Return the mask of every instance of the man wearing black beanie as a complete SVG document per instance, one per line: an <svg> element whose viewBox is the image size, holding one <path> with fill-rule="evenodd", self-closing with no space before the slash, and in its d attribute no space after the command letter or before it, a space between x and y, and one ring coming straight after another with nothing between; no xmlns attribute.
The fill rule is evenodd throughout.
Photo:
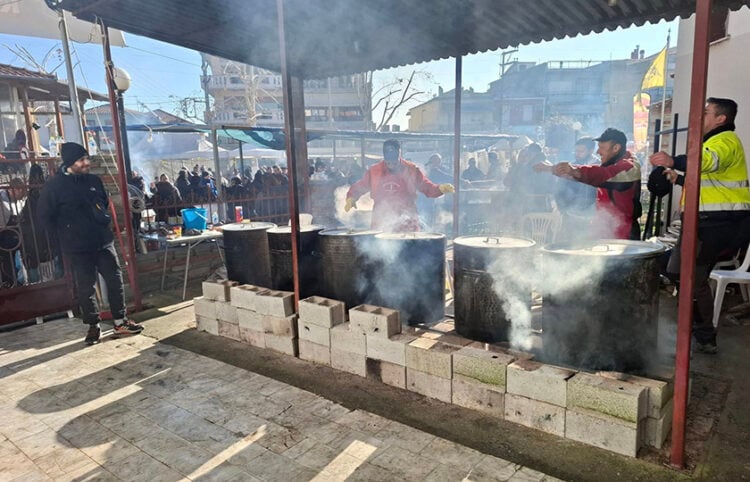
<svg viewBox="0 0 750 482"><path fill-rule="evenodd" d="M114 334L118 336L136 334L142 331L143 327L127 319L125 310L122 277L119 262L114 248L113 235L110 225L109 198L101 180L90 172L90 163L86 149L79 144L70 142L63 144L60 151L63 162L60 171L45 184L42 190L39 203L41 221L50 229L56 232L63 251L70 259L77 298L84 324L90 325L85 340L88 345L98 343L101 333L99 308L96 297L95 287L98 272L105 279L111 312L115 320Z"/></svg>

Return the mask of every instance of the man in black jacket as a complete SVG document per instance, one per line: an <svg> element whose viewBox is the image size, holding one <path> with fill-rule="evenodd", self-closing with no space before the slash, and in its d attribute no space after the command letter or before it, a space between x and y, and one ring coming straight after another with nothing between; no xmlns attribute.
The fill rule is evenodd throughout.
<svg viewBox="0 0 750 482"><path fill-rule="evenodd" d="M109 199L102 182L98 177L89 173L90 165L87 152L83 146L75 143L66 143L61 146L62 169L45 184L42 190L39 205L41 222L48 228L56 231L63 251L70 259L77 297L84 323L90 325L85 341L89 345L99 342L100 335L100 314L95 292L98 271L106 282L109 304L114 320L114 335L139 334L143 328L126 317L122 279L120 265L114 248L112 231L110 227Z"/></svg>

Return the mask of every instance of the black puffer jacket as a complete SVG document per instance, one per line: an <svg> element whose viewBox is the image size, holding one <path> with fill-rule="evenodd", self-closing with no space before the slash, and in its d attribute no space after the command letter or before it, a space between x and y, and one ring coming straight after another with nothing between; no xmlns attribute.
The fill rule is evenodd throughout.
<svg viewBox="0 0 750 482"><path fill-rule="evenodd" d="M107 193L100 178L91 174L76 175L60 172L48 180L43 187L39 202L39 211L40 219L47 229L55 230L65 253L77 253L100 250L114 241L113 234L110 225L111 219Z"/></svg>

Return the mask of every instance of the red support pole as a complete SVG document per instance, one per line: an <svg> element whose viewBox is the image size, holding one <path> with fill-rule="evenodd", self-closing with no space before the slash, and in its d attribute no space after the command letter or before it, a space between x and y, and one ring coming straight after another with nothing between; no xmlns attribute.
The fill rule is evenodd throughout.
<svg viewBox="0 0 750 482"><path fill-rule="evenodd" d="M112 61L108 29L102 21L101 28L103 35L103 46L109 98L112 114L112 127L115 143L118 174L118 184L120 189L123 206L124 224L123 228L127 236L127 249L123 249L123 255L125 259L125 265L132 293L134 298L135 310L139 312L142 308L141 294L137 279L135 256L135 235L132 225L132 215L130 210L127 183L122 143L121 130L117 108L117 96L115 92L114 73L114 66ZM121 235L118 231L117 236Z"/></svg>
<svg viewBox="0 0 750 482"><path fill-rule="evenodd" d="M674 405L670 464L678 468L685 467L685 436L690 360L691 327L692 323L696 251L696 237L698 217L701 159L702 155L703 119L706 91L709 50L709 26L712 0L697 0L696 7L695 27L688 130L687 168L684 186L685 203L682 224L679 307L675 367Z"/></svg>
<svg viewBox="0 0 750 482"><path fill-rule="evenodd" d="M278 29L279 41L280 65L282 80L284 116L286 139L286 153L288 166L291 239L292 263L295 309L298 305L300 296L299 275L299 253L300 239L298 185L298 180L307 170L307 159L305 154L303 159L304 165L298 170L298 155L306 152L306 136L304 120L303 85L301 79L290 74L287 63L287 58L284 11L284 0L277 0Z"/></svg>

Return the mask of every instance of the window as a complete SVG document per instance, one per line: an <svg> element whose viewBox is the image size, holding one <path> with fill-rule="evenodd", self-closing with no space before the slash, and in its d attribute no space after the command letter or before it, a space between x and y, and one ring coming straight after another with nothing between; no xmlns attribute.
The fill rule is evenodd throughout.
<svg viewBox="0 0 750 482"><path fill-rule="evenodd" d="M229 83L232 84L237 85L241 85L244 83L242 79L239 77L233 76L229 78Z"/></svg>
<svg viewBox="0 0 750 482"><path fill-rule="evenodd" d="M338 107L334 109L334 120L339 121L346 121L350 122L355 121L359 121L363 120L363 116L362 111L360 107Z"/></svg>
<svg viewBox="0 0 750 482"><path fill-rule="evenodd" d="M305 114L306 120L311 121L315 121L320 122L328 120L327 109L323 108L310 108L305 110Z"/></svg>
<svg viewBox="0 0 750 482"><path fill-rule="evenodd" d="M719 9L711 11L711 15L709 27L709 42L713 42L728 37L727 31L728 17L729 9Z"/></svg>

